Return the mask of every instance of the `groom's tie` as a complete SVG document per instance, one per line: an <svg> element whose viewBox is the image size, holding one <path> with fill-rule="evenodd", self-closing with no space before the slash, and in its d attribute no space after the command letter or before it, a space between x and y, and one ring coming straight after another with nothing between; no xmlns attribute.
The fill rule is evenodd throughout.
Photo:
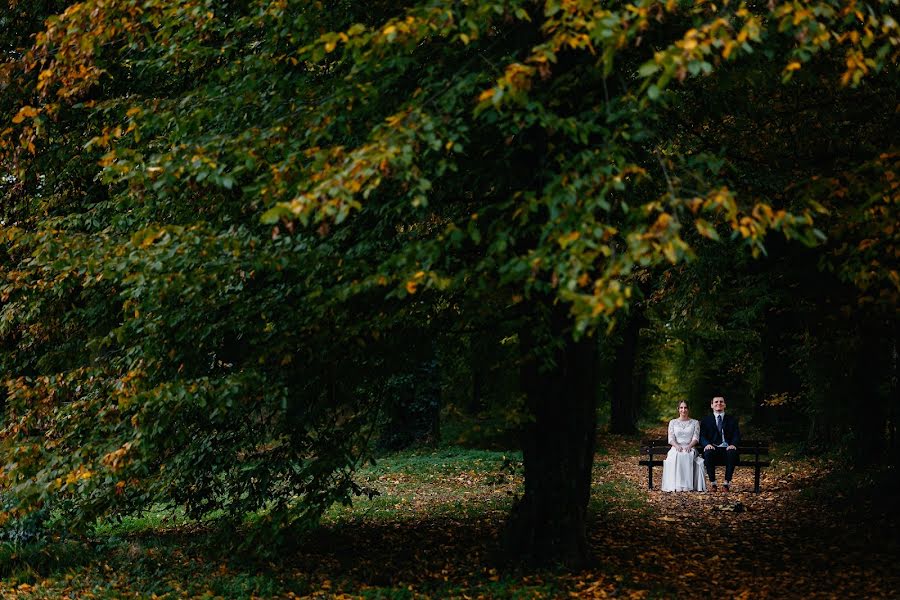
<svg viewBox="0 0 900 600"><path fill-rule="evenodd" d="M722 421L723 419L722 415L718 415L716 416L717 424L717 428L719 432L721 442L724 442L723 423Z"/></svg>

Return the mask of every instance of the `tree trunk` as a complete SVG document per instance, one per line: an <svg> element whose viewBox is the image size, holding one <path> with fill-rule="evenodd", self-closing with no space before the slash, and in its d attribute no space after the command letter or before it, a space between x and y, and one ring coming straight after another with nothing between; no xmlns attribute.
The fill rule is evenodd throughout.
<svg viewBox="0 0 900 600"><path fill-rule="evenodd" d="M900 447L897 442L897 424L900 413L900 390L898 390L898 381L900 381L900 354L897 342L898 337L895 333L892 340L890 350L890 363L889 394L890 400L888 406L888 437L889 463L896 466L900 461Z"/></svg>
<svg viewBox="0 0 900 600"><path fill-rule="evenodd" d="M889 324L876 322L860 327L859 335L861 339L860 346L867 350L856 354L857 365L853 372L853 381L850 386L860 399L865 399L864 407L849 410L854 423L855 439L852 448L853 457L857 466L863 467L876 464L883 464L886 458L890 440L889 417L891 406L896 400L889 396L892 391L891 381L893 373L893 341L890 337L891 330Z"/></svg>
<svg viewBox="0 0 900 600"><path fill-rule="evenodd" d="M637 362L640 332L646 321L639 307L635 307L635 313L631 315L622 332L622 340L616 353L612 376L610 427L611 433L626 434L632 434L637 432L636 422L637 418L638 388L636 384L637 376Z"/></svg>
<svg viewBox="0 0 900 600"><path fill-rule="evenodd" d="M521 369L528 406L534 418L525 431L523 449L525 480L525 494L513 508L506 530L505 543L509 555L530 564L562 564L573 569L586 566L589 559L586 531L586 524L596 432L597 356L597 340L591 337L576 342L567 337L567 342L555 354L555 366L545 370L537 360L528 361Z"/></svg>
<svg viewBox="0 0 900 600"><path fill-rule="evenodd" d="M395 451L404 449L416 444L435 444L439 441L441 400L439 371L440 364L432 349L432 357L421 358L417 368L409 368L388 380L385 390L387 397L385 401L387 418L378 441L379 448Z"/></svg>
<svg viewBox="0 0 900 600"><path fill-rule="evenodd" d="M469 357L471 373L471 393L468 404L468 415L476 415L483 411L486 407L485 396L485 384L487 379L486 366L485 367L487 350L485 340L480 336L476 335L470 340Z"/></svg>

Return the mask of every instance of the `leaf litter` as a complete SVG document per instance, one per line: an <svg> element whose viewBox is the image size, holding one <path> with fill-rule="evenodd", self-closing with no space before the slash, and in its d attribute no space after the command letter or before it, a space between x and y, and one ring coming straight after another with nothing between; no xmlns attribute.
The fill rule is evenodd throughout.
<svg viewBox="0 0 900 600"><path fill-rule="evenodd" d="M605 452L594 468L592 515L587 532L595 563L579 573L551 569L532 571L507 565L499 552L505 515L522 486L521 470L509 469L507 456L479 464L464 453L407 469L375 469L361 476L382 495L329 514L319 529L281 546L279 557L265 561L235 554L203 539L211 534L195 526L132 535L105 553L61 573L34 574L29 581L0 580L0 598L345 598L671 598L675 597L770 598L888 598L900 588L897 524L893 508L898 498L897 486L879 483L895 479L891 470L867 474L843 474L838 463L802 457L782 457L762 473L762 494L753 494L753 470L739 467L730 493L669 493L646 489L646 469L638 466L638 438L603 435L599 443ZM662 469L654 469L654 484L658 485Z"/></svg>

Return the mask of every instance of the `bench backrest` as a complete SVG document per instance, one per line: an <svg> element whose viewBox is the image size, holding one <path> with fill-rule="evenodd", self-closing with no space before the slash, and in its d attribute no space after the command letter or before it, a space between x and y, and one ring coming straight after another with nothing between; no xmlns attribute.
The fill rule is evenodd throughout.
<svg viewBox="0 0 900 600"><path fill-rule="evenodd" d="M652 454L664 454L668 452L671 447L666 439L662 438L661 439L645 440L641 442L641 454L650 454L652 449ZM739 454L768 454L768 442L757 440L744 440L737 446Z"/></svg>

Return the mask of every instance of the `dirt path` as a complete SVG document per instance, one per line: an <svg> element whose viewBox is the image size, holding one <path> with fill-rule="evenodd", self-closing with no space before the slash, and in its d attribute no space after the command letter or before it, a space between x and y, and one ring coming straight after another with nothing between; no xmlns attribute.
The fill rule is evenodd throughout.
<svg viewBox="0 0 900 600"><path fill-rule="evenodd" d="M793 464L784 460L763 472L760 495L753 493L753 470L737 468L732 493L668 493L646 490L646 468L639 467L635 440L610 436L602 440L610 467L604 477L622 477L639 489L645 506L604 516L592 529L591 540L602 570L629 574L636 592L658 597L781 598L881 598L900 597L898 526L894 507L898 500L896 488L872 487L872 482L849 475L852 484L828 493L834 474L831 466L806 459ZM654 469L654 487L658 487L662 469Z"/></svg>

